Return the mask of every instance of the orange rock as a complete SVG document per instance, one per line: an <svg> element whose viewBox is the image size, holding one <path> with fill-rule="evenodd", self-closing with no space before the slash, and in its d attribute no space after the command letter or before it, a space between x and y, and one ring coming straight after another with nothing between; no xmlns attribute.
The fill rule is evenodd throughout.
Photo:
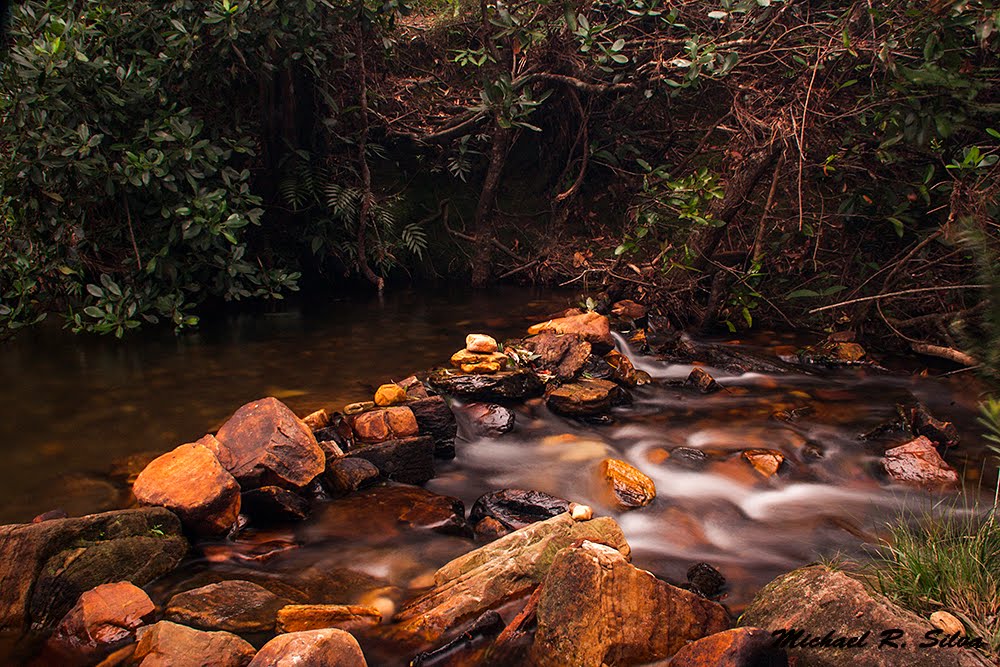
<svg viewBox="0 0 1000 667"><path fill-rule="evenodd" d="M610 324L607 317L595 312L587 312L581 314L558 318L535 324L528 328L528 334L533 335L548 332L559 334L575 334L597 347L602 351L608 351L614 347L614 340L610 332Z"/></svg>
<svg viewBox="0 0 1000 667"><path fill-rule="evenodd" d="M277 611L277 632L286 633L327 628L335 628L347 631L355 630L380 624L382 620L382 614L374 607L358 605L288 605Z"/></svg>
<svg viewBox="0 0 1000 667"><path fill-rule="evenodd" d="M148 506L163 506L177 514L186 528L194 533L214 535L226 532L235 522L240 510L240 488L233 476L227 472L213 454L204 446L193 443L182 445L152 461L137 478L133 488L133 493L140 504Z"/></svg>
<svg viewBox="0 0 1000 667"><path fill-rule="evenodd" d="M771 664L768 658L780 651L772 648L774 641L770 631L760 628L741 627L722 631L697 640L684 646L675 654L670 663L670 667L740 667L757 664ZM777 661L773 664L787 664Z"/></svg>
<svg viewBox="0 0 1000 667"><path fill-rule="evenodd" d="M765 449L751 449L743 452L742 455L759 473L765 477L770 477L777 473L784 460L784 456L780 451Z"/></svg>
<svg viewBox="0 0 1000 667"><path fill-rule="evenodd" d="M78 652L90 656L103 654L133 640L136 630L151 619L155 613L155 606L143 590L128 582L121 582L101 585L83 593L75 605L61 621L50 641L60 651Z"/></svg>
<svg viewBox="0 0 1000 667"><path fill-rule="evenodd" d="M298 667L366 667L367 663L360 647L352 635L339 629L328 628L317 630L296 632L279 635L265 644L250 664L251 667L277 667L294 665Z"/></svg>
<svg viewBox="0 0 1000 667"><path fill-rule="evenodd" d="M605 459L600 466L600 472L620 509L629 509L646 506L656 498L655 486L652 480L637 469L624 461L613 459Z"/></svg>
<svg viewBox="0 0 1000 667"><path fill-rule="evenodd" d="M622 319L629 320L637 320L646 316L648 309L644 306L631 300L626 299L614 303L611 310L611 313Z"/></svg>
<svg viewBox="0 0 1000 667"><path fill-rule="evenodd" d="M496 340L492 337L485 334L469 334L466 338L466 344L465 349L471 352L488 354L497 352L499 348Z"/></svg>
<svg viewBox="0 0 1000 667"><path fill-rule="evenodd" d="M903 482L933 486L948 486L958 483L958 473L944 461L937 451L933 443L925 436L921 436L911 441L886 451L882 462L885 470L893 479Z"/></svg>
<svg viewBox="0 0 1000 667"><path fill-rule="evenodd" d="M164 614L166 619L191 627L207 630L219 630L237 633L271 632L275 628L275 614L289 602L257 584L242 580L228 580L175 594L168 602Z"/></svg>
<svg viewBox="0 0 1000 667"><path fill-rule="evenodd" d="M505 367L509 361L509 357L503 354L497 352L491 353L475 353L464 349L458 351L451 357L450 361L453 366L461 369L466 366L476 366L483 365L483 367L493 369L486 371L477 371L484 372L494 373ZM476 371L464 371L467 372L478 372Z"/></svg>
<svg viewBox="0 0 1000 667"><path fill-rule="evenodd" d="M405 390L397 384L383 384L377 390L374 396L374 402L376 406L384 407L398 405L406 402L408 397Z"/></svg>
<svg viewBox="0 0 1000 667"><path fill-rule="evenodd" d="M302 419L304 424L314 431L328 427L331 421L330 416L324 408L311 413Z"/></svg>
<svg viewBox="0 0 1000 667"><path fill-rule="evenodd" d="M490 360L492 361L486 361L474 363L461 364L459 368L463 373L478 374L493 374L498 372L501 370L502 366L500 362Z"/></svg>
<svg viewBox="0 0 1000 667"><path fill-rule="evenodd" d="M213 667L245 667L253 659L255 652L253 646L239 637L228 632L205 632L166 621L161 621L156 624L140 628L137 634L138 640L133 659L135 664L140 664L144 667L201 667L209 664Z"/></svg>

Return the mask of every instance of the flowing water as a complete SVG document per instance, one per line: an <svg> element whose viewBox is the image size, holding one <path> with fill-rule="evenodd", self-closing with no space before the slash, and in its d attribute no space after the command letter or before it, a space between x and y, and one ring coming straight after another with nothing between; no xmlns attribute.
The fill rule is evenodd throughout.
<svg viewBox="0 0 1000 667"><path fill-rule="evenodd" d="M613 424L593 425L554 416L537 400L515 406L515 430L498 438L476 438L462 421L455 461L441 462L428 490L462 499L467 510L480 494L502 488L534 489L593 506L597 513L615 515L633 549L635 564L677 583L691 564L704 560L721 570L730 582L724 601L735 614L774 576L822 557L861 554L886 520L904 513L949 505L947 496L911 491L887 482L879 472L879 455L887 443L873 444L858 437L893 416L896 403L919 399L936 417L956 422L963 443L947 455L974 496L981 479L992 479L975 419L976 384L965 374L942 379L862 368L732 376L714 371L725 390L704 396L677 385L691 369L637 354L619 337L619 347L655 381L634 391L631 405L615 409ZM241 404L265 395L278 396L299 414L370 398L374 386L445 362L472 330L507 338L568 303L565 295L514 290L489 293L389 294L385 298L312 304L296 310L216 321L194 334L147 333L122 342L69 335L52 327L25 335L0 349L0 464L8 474L0 490L0 522L27 522L36 514L60 506L73 515L119 506L126 496L107 473L115 458L146 451L163 451L213 430ZM154 599L162 603L171 592L233 576L273 579L329 601L396 605L427 583L435 568L476 546L470 539L407 527L392 516L381 517L373 495L331 502L300 525L274 528L251 527L236 541L203 542L180 570L153 587ZM628 461L654 479L659 497L651 506L623 513L612 508L595 471L607 456ZM759 334L753 340L728 342L755 353L780 356L818 338L806 335ZM781 451L786 461L780 474L766 479L743 460L740 452L754 447ZM702 467L682 466L669 453L680 446L708 454ZM383 654L384 643L362 641L387 663L407 656ZM779 410L801 415L789 422L773 418ZM914 368L915 359L896 366Z"/></svg>

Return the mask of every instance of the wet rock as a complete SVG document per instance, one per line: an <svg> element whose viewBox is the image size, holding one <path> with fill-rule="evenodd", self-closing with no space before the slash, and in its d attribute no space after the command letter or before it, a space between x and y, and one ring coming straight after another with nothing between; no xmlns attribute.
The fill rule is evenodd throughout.
<svg viewBox="0 0 1000 667"><path fill-rule="evenodd" d="M425 397L411 402L407 405L412 411L416 420L420 434L433 437L435 445L434 455L438 458L450 459L455 457L455 440L458 426L454 414L446 401L441 396Z"/></svg>
<svg viewBox="0 0 1000 667"><path fill-rule="evenodd" d="M62 509L55 509L43 513L36 516L32 519L31 523L35 524L50 520L68 518L68 513Z"/></svg>
<svg viewBox="0 0 1000 667"><path fill-rule="evenodd" d="M398 623L393 629L393 636L406 639L419 638L433 642L466 619L474 617L507 601L528 593L542 580L559 549L584 539L607 544L628 556L630 550L620 529L613 519L605 517L580 522L574 521L569 514L562 514L545 521L534 523L449 562L434 574L435 588L408 602L394 619Z"/></svg>
<svg viewBox="0 0 1000 667"><path fill-rule="evenodd" d="M328 413L325 409L319 409L302 418L304 424L315 432L316 431L328 427L331 421L330 415Z"/></svg>
<svg viewBox="0 0 1000 667"><path fill-rule="evenodd" d="M376 406L385 407L399 405L407 402L408 398L405 389L396 384L382 384L376 391L374 397L374 402Z"/></svg>
<svg viewBox="0 0 1000 667"><path fill-rule="evenodd" d="M476 539L482 542L491 542L510 533L511 529L492 517L487 516L474 523L474 532Z"/></svg>
<svg viewBox="0 0 1000 667"><path fill-rule="evenodd" d="M694 367L686 379L685 384L694 388L703 394L713 393L722 389L721 385L706 371L699 367Z"/></svg>
<svg viewBox="0 0 1000 667"><path fill-rule="evenodd" d="M250 663L251 667L365 667L367 663L360 647L352 635L342 630L329 628L325 629L287 633L279 635L265 644Z"/></svg>
<svg viewBox="0 0 1000 667"><path fill-rule="evenodd" d="M466 344L465 349L471 352L483 354L488 354L498 352L498 343L494 338L485 334L469 334L466 338Z"/></svg>
<svg viewBox="0 0 1000 667"><path fill-rule="evenodd" d="M631 300L625 300L621 300L613 304L611 310L611 314L623 320L634 321L640 320L646 316L648 309L644 306Z"/></svg>
<svg viewBox="0 0 1000 667"><path fill-rule="evenodd" d="M293 489L305 487L322 472L326 459L312 432L290 409L277 399L269 397L243 405L222 427L217 434L220 447L216 454L220 462L236 479L244 490L270 485Z"/></svg>
<svg viewBox="0 0 1000 667"><path fill-rule="evenodd" d="M496 373L506 368L510 361L509 357L497 352L485 354L474 353L464 349L455 353L450 359L452 366L468 373L474 373L491 374Z"/></svg>
<svg viewBox="0 0 1000 667"><path fill-rule="evenodd" d="M645 506L652 502L656 496L655 486L652 480L637 469L624 461L613 459L605 459L599 466L600 474L607 488L611 493L615 504L621 509L626 510Z"/></svg>
<svg viewBox="0 0 1000 667"><path fill-rule="evenodd" d="M420 380L415 376L410 376L396 383L406 391L408 397L412 400L418 400L430 397L426 388Z"/></svg>
<svg viewBox="0 0 1000 667"><path fill-rule="evenodd" d="M721 594L726 584L726 579L718 570L708 563L701 562L691 566L687 571L686 576L692 591L706 598L714 598Z"/></svg>
<svg viewBox="0 0 1000 667"><path fill-rule="evenodd" d="M866 355L864 348L858 343L827 339L819 344L805 348L800 352L799 357L803 363L833 366L844 365L854 365L862 363Z"/></svg>
<svg viewBox="0 0 1000 667"><path fill-rule="evenodd" d="M324 428L316 430L314 434L328 461L332 456L339 456L354 445L354 433L347 419L340 415L332 417L329 425Z"/></svg>
<svg viewBox="0 0 1000 667"><path fill-rule="evenodd" d="M117 582L98 586L82 594L76 603L61 621L50 639L49 644L56 652L70 656L80 656L92 661L133 640L137 629L151 620L155 612L155 606L143 590L127 582ZM67 656L66 663L76 662Z"/></svg>
<svg viewBox="0 0 1000 667"><path fill-rule="evenodd" d="M385 485L362 490L317 508L308 522L300 530L307 542L334 540L356 540L360 526L370 538L392 540L404 530L431 530L446 534L468 535L469 531L465 521L464 504L456 498L436 494L419 487L404 485Z"/></svg>
<svg viewBox="0 0 1000 667"><path fill-rule="evenodd" d="M946 658L941 650L918 647L926 633L935 629L928 621L898 607L882 596L873 593L863 584L845 574L818 564L799 569L779 577L764 587L738 620L741 626L777 629L799 629L821 638L832 628L835 634L832 640L842 639L841 646L782 646L780 640L797 638L789 633L777 637L779 647L784 647L790 656L805 665L820 667L842 667L847 654L851 664L878 667L905 665L909 667L936 667L944 663L956 667L984 667L988 663L967 648L948 648ZM897 648L880 647L884 631L897 628L903 634L896 637ZM847 652L843 647L844 642L861 636L865 637L865 647L855 641ZM810 639L803 634L799 641Z"/></svg>
<svg viewBox="0 0 1000 667"><path fill-rule="evenodd" d="M614 350L603 356L605 361L613 370L611 379L619 384L629 387L641 386L650 382L648 374L637 371L628 357Z"/></svg>
<svg viewBox="0 0 1000 667"><path fill-rule="evenodd" d="M558 334L576 334L591 344L597 353L605 353L614 348L614 340L610 332L610 324L608 318L596 312L587 312L582 314L559 318L536 324L528 328L529 335L535 335L546 332Z"/></svg>
<svg viewBox="0 0 1000 667"><path fill-rule="evenodd" d="M955 485L958 481L958 473L941 458L934 445L927 437L921 436L911 441L886 451L882 463L884 469L889 476L897 481L932 487Z"/></svg>
<svg viewBox="0 0 1000 667"><path fill-rule="evenodd" d="M376 407L374 401L366 401L362 402L357 402L345 405L342 412L347 416L358 414Z"/></svg>
<svg viewBox="0 0 1000 667"><path fill-rule="evenodd" d="M172 570L187 552L187 543L181 534L181 526L177 517L164 508L150 508L123 510L83 517L51 520L36 524L0 526L0 630L18 630L29 624L36 630L49 628L63 618L82 593L102 584L125 581L141 586Z"/></svg>
<svg viewBox="0 0 1000 667"><path fill-rule="evenodd" d="M516 530L533 523L551 518L568 511L570 502L540 491L515 489L505 489L484 494L476 500L471 509L469 516L470 523L477 524L486 517L491 517L510 530Z"/></svg>
<svg viewBox="0 0 1000 667"><path fill-rule="evenodd" d="M784 455L780 452L776 450L764 449L751 449L743 451L742 456L748 462L764 477L770 477L776 474L784 462Z"/></svg>
<svg viewBox="0 0 1000 667"><path fill-rule="evenodd" d="M152 461L136 479L133 492L140 505L147 506L161 506L171 510L180 518L185 528L195 534L216 535L227 532L235 522L240 510L240 488L235 479L206 447L194 443L182 445Z"/></svg>
<svg viewBox="0 0 1000 667"><path fill-rule="evenodd" d="M549 408L558 414L571 417L584 417L598 415L608 412L611 408L628 402L630 398L626 391L614 383L606 380L592 379L565 384L549 392L546 401Z"/></svg>
<svg viewBox="0 0 1000 667"><path fill-rule="evenodd" d="M346 454L347 457L364 459L374 465L385 478L402 483L418 485L425 483L434 477L434 462L435 442L428 436L419 436L387 441L355 448Z"/></svg>
<svg viewBox="0 0 1000 667"><path fill-rule="evenodd" d="M303 520L309 513L309 502L299 494L280 487L272 486L264 486L242 494L242 507L244 512L257 522L266 523L297 520Z"/></svg>
<svg viewBox="0 0 1000 667"><path fill-rule="evenodd" d="M504 628L503 618L496 612L491 610L482 614L469 625L463 627L457 637L444 645L431 651L418 653L409 663L409 667L442 667L446 665L479 664L486 653L487 643L502 632Z"/></svg>
<svg viewBox="0 0 1000 667"><path fill-rule="evenodd" d="M519 370L501 372L491 375L480 375L460 374L445 370L437 371L430 376L429 383L443 393L470 399L485 401L492 401L505 399L518 400L540 395L544 388L538 376L528 370L518 369Z"/></svg>
<svg viewBox="0 0 1000 667"><path fill-rule="evenodd" d="M925 436L932 441L944 447L952 447L958 445L960 440L956 427L950 422L938 420L920 403L911 412L911 422L915 435Z"/></svg>
<svg viewBox="0 0 1000 667"><path fill-rule="evenodd" d="M512 430L515 424L515 414L503 406L478 402L469 404L461 408L464 417L469 420L469 429L472 435L490 438L498 437Z"/></svg>
<svg viewBox="0 0 1000 667"><path fill-rule="evenodd" d="M669 667L779 667L787 666L788 662L782 650L772 648L774 640L769 629L740 627L722 631L697 640L681 648L668 663Z"/></svg>
<svg viewBox="0 0 1000 667"><path fill-rule="evenodd" d="M586 363L592 352L592 347L590 343L574 335L561 335L550 333L543 333L526 339L522 344L525 349L539 357L531 362L534 367L553 373L557 378L564 380L570 380L576 377Z"/></svg>
<svg viewBox="0 0 1000 667"><path fill-rule="evenodd" d="M537 610L538 627L531 651L531 659L540 667L560 665L621 665L640 664L668 657L692 641L729 628L729 615L722 606L657 579L650 573L632 566L622 554L610 547L585 541L580 546L565 548L556 555L543 582Z"/></svg>
<svg viewBox="0 0 1000 667"><path fill-rule="evenodd" d="M344 496L374 483L380 478L380 471L376 465L363 458L357 457L343 457L329 462L323 475L323 479L329 492L335 497Z"/></svg>
<svg viewBox="0 0 1000 667"><path fill-rule="evenodd" d="M695 471L703 469L708 462L708 455L703 451L698 449L687 447L677 447L670 451L667 459L667 463L686 469Z"/></svg>
<svg viewBox="0 0 1000 667"><path fill-rule="evenodd" d="M368 411L352 416L349 421L357 440L362 442L369 443L381 442L395 438L404 438L418 434L418 427L414 413L409 407L398 406Z"/></svg>
<svg viewBox="0 0 1000 667"><path fill-rule="evenodd" d="M165 618L170 621L205 630L219 630L241 634L274 631L276 613L289 603L262 586L248 581L238 580L229 580L180 593L172 597L166 605Z"/></svg>
<svg viewBox="0 0 1000 667"><path fill-rule="evenodd" d="M255 653L253 646L236 635L226 632L205 632L167 621L161 621L153 625L140 628L137 634L138 639L132 662L143 667L217 667L244 667L250 663Z"/></svg>
<svg viewBox="0 0 1000 667"><path fill-rule="evenodd" d="M287 633L328 628L335 628L349 632L377 625L382 622L382 613L374 607L359 605L334 605L312 604L310 605L287 605L277 612L276 628L278 633Z"/></svg>

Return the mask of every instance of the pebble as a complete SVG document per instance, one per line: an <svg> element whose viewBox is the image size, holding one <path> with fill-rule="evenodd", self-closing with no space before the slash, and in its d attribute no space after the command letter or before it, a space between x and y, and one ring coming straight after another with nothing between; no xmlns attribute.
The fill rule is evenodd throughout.
<svg viewBox="0 0 1000 667"><path fill-rule="evenodd" d="M576 521L586 521L593 518L593 510L590 506L573 503L571 506L570 511L572 518Z"/></svg>

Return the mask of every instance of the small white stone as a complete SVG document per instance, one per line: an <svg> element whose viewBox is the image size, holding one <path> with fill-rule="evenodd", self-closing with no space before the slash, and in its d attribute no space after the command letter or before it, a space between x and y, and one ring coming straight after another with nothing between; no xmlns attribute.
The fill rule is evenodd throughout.
<svg viewBox="0 0 1000 667"><path fill-rule="evenodd" d="M590 520L593 516L593 510L590 506L573 503L570 508L571 517L576 521L585 521Z"/></svg>
<svg viewBox="0 0 1000 667"><path fill-rule="evenodd" d="M485 334L469 334L466 338L466 349L470 352L482 354L488 354L497 352L498 348L498 342L492 337Z"/></svg>

